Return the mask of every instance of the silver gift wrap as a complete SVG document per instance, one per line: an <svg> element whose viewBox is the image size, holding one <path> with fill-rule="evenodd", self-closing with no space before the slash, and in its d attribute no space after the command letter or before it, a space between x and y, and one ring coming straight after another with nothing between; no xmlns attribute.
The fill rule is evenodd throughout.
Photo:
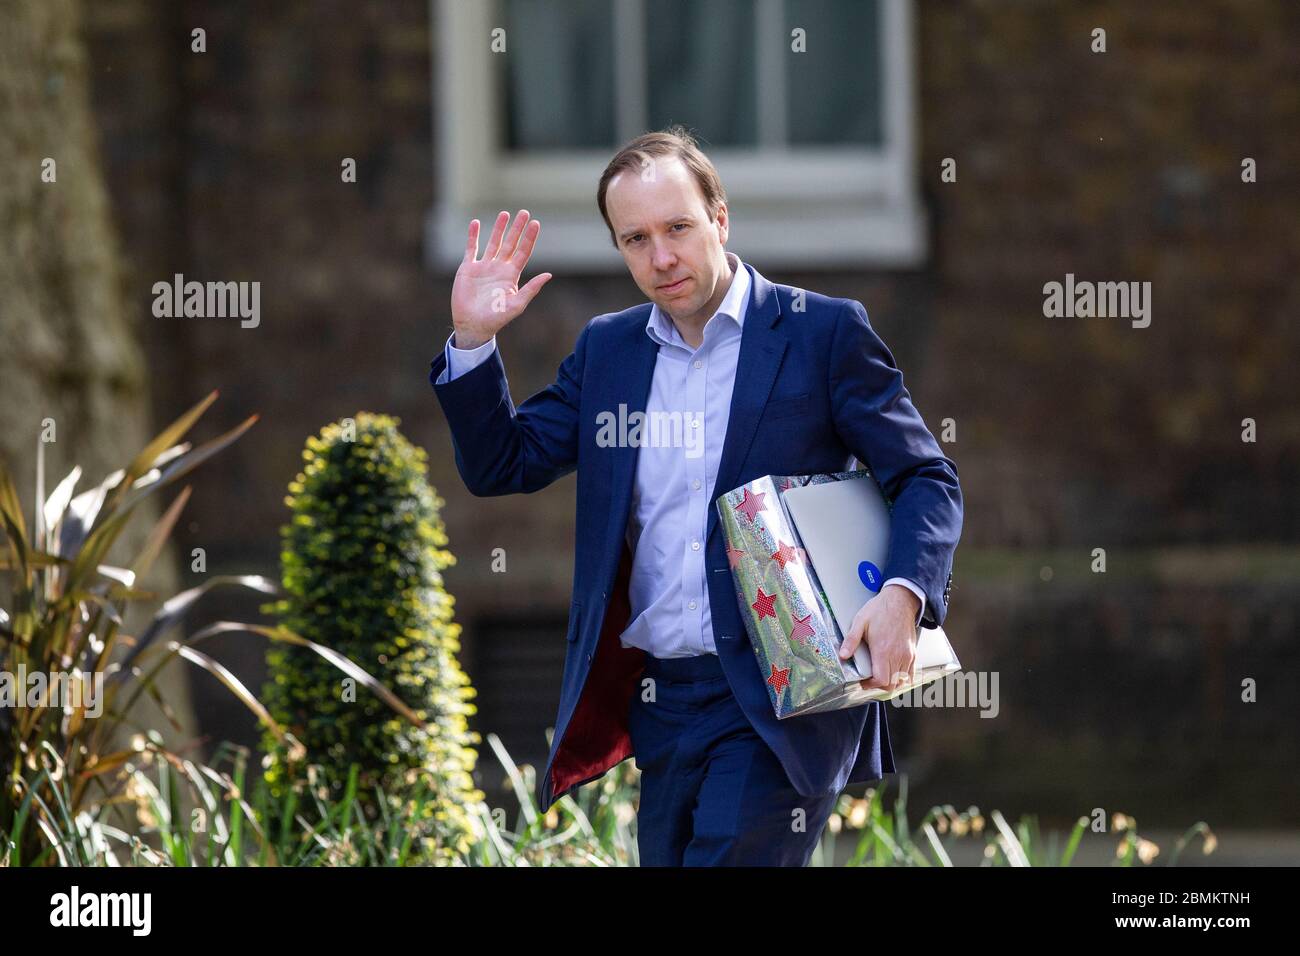
<svg viewBox="0 0 1300 956"><path fill-rule="evenodd" d="M866 469L801 476L764 476L722 495L716 502L724 532L732 577L748 635L778 718L855 706L880 698L870 696L856 683L862 679L852 661L840 662L837 652L842 638L829 604L780 498L788 488L841 480L874 480Z"/></svg>

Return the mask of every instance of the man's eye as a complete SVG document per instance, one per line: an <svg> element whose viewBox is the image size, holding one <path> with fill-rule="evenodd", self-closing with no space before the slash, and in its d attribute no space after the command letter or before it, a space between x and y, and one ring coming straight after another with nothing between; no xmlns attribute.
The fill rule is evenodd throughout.
<svg viewBox="0 0 1300 956"><path fill-rule="evenodd" d="M675 229L679 228L683 229L687 228L687 223L678 223L674 224L672 228Z"/></svg>

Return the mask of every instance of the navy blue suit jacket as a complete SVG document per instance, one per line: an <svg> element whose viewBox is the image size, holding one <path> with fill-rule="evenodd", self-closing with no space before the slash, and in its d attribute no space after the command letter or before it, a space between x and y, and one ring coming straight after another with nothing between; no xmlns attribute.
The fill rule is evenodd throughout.
<svg viewBox="0 0 1300 956"><path fill-rule="evenodd" d="M927 597L924 626L942 625L946 612L953 557L962 525L962 498L955 465L939 448L913 404L891 353L870 325L863 305L771 283L746 263L753 279L743 330L727 431L709 511L706 566L716 649L733 692L753 726L776 753L795 787L808 797L879 778L895 769L883 704L876 702L836 711L777 719L739 611L715 504L719 496L745 482L769 474L805 474L843 470L852 455L868 465L893 503L891 546L883 577L903 576L920 585ZM627 726L628 707L644 663L644 651L620 646L618 637L631 621L627 585L632 558L625 539L638 448L597 445L599 412L645 411L658 347L644 331L652 305L644 304L589 320L553 382L515 408L499 353L451 382L435 384L447 361L440 351L428 376L449 422L457 466L469 491L478 497L536 491L576 469L576 545L564 675L548 767L539 782L538 802L544 811L562 796L633 754Z"/></svg>

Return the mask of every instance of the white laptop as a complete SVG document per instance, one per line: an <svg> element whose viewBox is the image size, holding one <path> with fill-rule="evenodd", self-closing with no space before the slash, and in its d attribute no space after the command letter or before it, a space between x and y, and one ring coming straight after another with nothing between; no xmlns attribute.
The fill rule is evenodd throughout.
<svg viewBox="0 0 1300 956"><path fill-rule="evenodd" d="M849 633L856 613L881 589L889 552L890 530L890 511L875 480L864 471L861 476L791 488L782 493L782 500L823 590L841 635ZM915 683L891 693L872 693L872 697L888 698L959 669L960 664L942 628L918 628ZM851 662L863 679L871 676L871 660L865 640L857 647Z"/></svg>

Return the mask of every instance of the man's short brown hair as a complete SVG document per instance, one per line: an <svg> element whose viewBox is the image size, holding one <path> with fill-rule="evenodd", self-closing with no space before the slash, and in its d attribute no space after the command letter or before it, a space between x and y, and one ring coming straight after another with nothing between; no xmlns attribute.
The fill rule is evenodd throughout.
<svg viewBox="0 0 1300 956"><path fill-rule="evenodd" d="M727 199L715 166L698 147L692 134L684 126L674 125L664 130L642 134L621 147L604 170L598 185L597 202L616 249L618 244L607 210L606 195L609 183L619 172L627 170L639 172L657 158L667 156L679 158L694 177L702 193L710 221L715 219L719 208Z"/></svg>

